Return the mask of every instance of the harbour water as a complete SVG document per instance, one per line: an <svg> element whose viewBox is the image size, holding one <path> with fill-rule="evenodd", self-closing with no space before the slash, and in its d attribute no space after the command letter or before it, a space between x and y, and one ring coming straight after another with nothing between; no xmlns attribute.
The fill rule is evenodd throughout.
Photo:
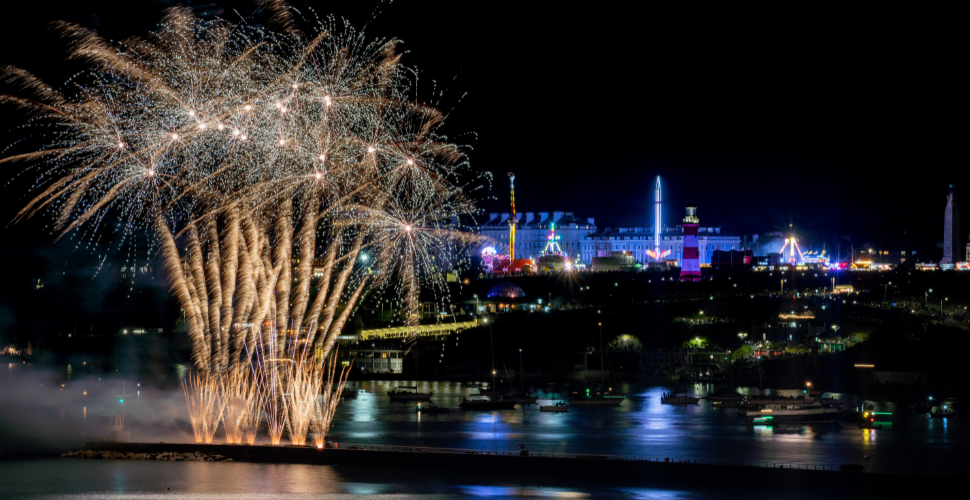
<svg viewBox="0 0 970 500"><path fill-rule="evenodd" d="M363 381L358 399L345 401L338 410L331 435L333 440L354 443L425 446L487 450L514 450L524 443L530 450L553 453L580 453L679 459L831 465L859 463L871 470L902 473L967 475L962 459L970 450L970 432L956 419L933 419L889 402L875 402L881 421L891 422L891 428L872 430L845 423L793 425L751 425L738 416L736 408L719 408L703 398L698 405L672 406L660 404L661 393L673 390L701 396L707 393L708 386L665 387L624 383L617 387L628 399L616 408L572 407L568 413L540 413L538 405L518 406L515 411L467 412L455 411L434 416L417 412L414 403L390 403L385 392L399 385L417 386L421 392L435 391L434 402L439 406L456 408L461 397L477 392L454 382L399 382ZM575 383L568 386L555 384L536 388L540 404L549 404L587 386ZM852 396L837 395L851 405L862 401Z"/></svg>
<svg viewBox="0 0 970 500"><path fill-rule="evenodd" d="M970 433L960 419L931 419L889 402L874 402L882 420L893 424L888 428L868 431L846 423L752 427L731 408L720 408L703 399L698 405L677 406L661 405L660 395L671 390L701 396L710 388L701 385L675 386L623 383L614 388L628 397L618 408L573 408L567 413L542 413L535 404L508 411L465 412L456 409L461 398L476 394L459 382L361 381L357 398L341 402L329 438L345 447L353 443L511 451L524 445L533 452L613 455L690 460L836 466L845 463L863 464L868 470L922 474L968 475L962 459L970 452ZM731 498L731 491L708 492L608 487L609 481L591 481L589 487L561 488L554 484L496 484L483 477L452 479L433 470L423 474L377 469L364 471L338 467L198 462L179 463L18 457L17 452L64 451L80 447L98 414L119 412L117 395L128 394L124 409L133 442L192 442L181 391L160 391L131 382L124 394L117 380L75 379L64 382L36 376L18 376L12 371L1 377L0 448L0 481L4 497L39 498L149 498L179 492L178 498L214 498L227 493L247 493L265 498L305 495L322 498L347 498L375 494L393 498L445 498L467 496L534 496L592 498ZM434 391L433 402L452 411L436 415L418 412L416 403L392 403L385 392L401 386L416 386L420 392ZM545 405L567 398L574 391L585 391L586 383L526 387ZM856 398L839 394L849 405L861 402Z"/></svg>

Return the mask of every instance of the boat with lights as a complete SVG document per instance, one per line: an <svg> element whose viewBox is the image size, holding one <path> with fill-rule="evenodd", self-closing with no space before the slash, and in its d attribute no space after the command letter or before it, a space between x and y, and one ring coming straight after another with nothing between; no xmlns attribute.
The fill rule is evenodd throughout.
<svg viewBox="0 0 970 500"><path fill-rule="evenodd" d="M793 398L789 400L775 401L765 404L758 405L754 408L749 407L746 417L749 423L760 424L803 423L828 423L837 422L840 417L839 413L823 406L820 400L809 397Z"/></svg>

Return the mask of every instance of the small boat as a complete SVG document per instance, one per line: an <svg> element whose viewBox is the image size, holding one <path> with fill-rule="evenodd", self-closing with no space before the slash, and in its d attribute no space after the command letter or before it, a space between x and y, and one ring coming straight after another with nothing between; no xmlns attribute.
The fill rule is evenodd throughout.
<svg viewBox="0 0 970 500"><path fill-rule="evenodd" d="M463 410L499 410L514 409L516 404L514 400L505 400L499 399L495 400L487 399L471 399L463 398L458 407Z"/></svg>
<svg viewBox="0 0 970 500"><path fill-rule="evenodd" d="M425 393L406 391L386 391L392 402L397 401L430 401L430 399L435 392Z"/></svg>
<svg viewBox="0 0 970 500"><path fill-rule="evenodd" d="M932 407L929 413L931 417L936 418L941 418L954 417L957 412L949 405L945 404L941 406L936 406Z"/></svg>
<svg viewBox="0 0 970 500"><path fill-rule="evenodd" d="M436 404L430 402L427 404L418 403L417 408L418 412L433 414L445 413L449 413L451 409L437 406Z"/></svg>
<svg viewBox="0 0 970 500"><path fill-rule="evenodd" d="M687 396L688 395L675 395L671 393L667 393L661 396L661 404L674 405L687 405L698 404L700 398Z"/></svg>
<svg viewBox="0 0 970 500"><path fill-rule="evenodd" d="M540 412L556 412L561 413L568 412L570 406L564 402L560 401L553 404L555 405L540 406Z"/></svg>
<svg viewBox="0 0 970 500"><path fill-rule="evenodd" d="M341 393L341 397L345 399L356 399L358 396L358 390L356 389L343 389Z"/></svg>

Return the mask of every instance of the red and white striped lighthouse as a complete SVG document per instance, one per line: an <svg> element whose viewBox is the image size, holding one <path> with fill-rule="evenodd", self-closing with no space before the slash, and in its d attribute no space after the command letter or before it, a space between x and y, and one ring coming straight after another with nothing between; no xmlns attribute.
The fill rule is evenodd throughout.
<svg viewBox="0 0 970 500"><path fill-rule="evenodd" d="M701 279L701 274L699 258L698 237L699 220L696 215L697 207L692 201L686 208L686 216L683 220L684 239L683 240L683 252L680 279L686 281L697 281Z"/></svg>

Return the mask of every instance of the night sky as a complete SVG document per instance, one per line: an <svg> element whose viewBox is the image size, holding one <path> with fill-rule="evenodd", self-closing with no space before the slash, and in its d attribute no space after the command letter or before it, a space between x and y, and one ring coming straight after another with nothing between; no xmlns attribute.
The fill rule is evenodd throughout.
<svg viewBox="0 0 970 500"><path fill-rule="evenodd" d="M962 151L964 103L956 89L966 87L955 15L942 11L898 10L794 10L627 7L601 3L398 1L375 8L376 2L297 2L347 19L373 37L397 37L404 40L405 62L422 70L421 97L431 99L432 81L447 92L439 104L451 113L445 131L458 142L472 144L471 166L495 173L491 196L480 201L485 211L508 211L507 171L516 172L518 211L573 211L577 217L596 217L598 225L651 225L653 178L663 176L668 203L664 223L677 224L688 199L697 202L702 225L721 225L739 232L763 231L772 224L828 227L841 234L879 226L903 232L929 246L942 239L942 219L947 184L970 187ZM79 22L114 40L147 33L172 3L162 0L119 3L89 0L24 2L5 13L3 63L21 66L58 85L80 67L64 61L65 42L45 26L57 19ZM228 20L252 13L252 2L217 1ZM24 200L22 189L6 187L3 212L8 220ZM4 132L21 120L9 109L2 114ZM6 134L5 145L20 137Z"/></svg>

